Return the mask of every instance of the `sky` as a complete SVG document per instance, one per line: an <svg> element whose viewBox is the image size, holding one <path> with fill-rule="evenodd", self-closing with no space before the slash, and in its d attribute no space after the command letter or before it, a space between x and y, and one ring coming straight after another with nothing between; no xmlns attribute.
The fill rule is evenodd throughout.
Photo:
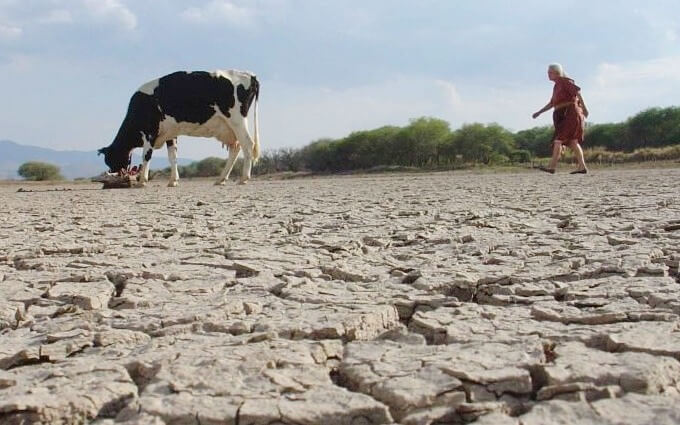
<svg viewBox="0 0 680 425"><path fill-rule="evenodd" d="M565 0L557 1L517 0L207 0L0 0L0 139L61 150L94 150L110 144L123 118L131 95L145 82L178 70L242 69L256 73L261 84L259 111L261 149L298 148L321 138L341 138L355 131L390 125L405 126L411 119L425 116L446 119L454 130L467 122L498 123L513 131L550 124L550 113L533 120L530 115L548 102L553 85L546 79L547 64L558 62L582 89L593 123L619 122L648 107L680 105L680 4L677 0ZM197 159L227 153L213 140L182 137L179 141L179 157Z"/></svg>

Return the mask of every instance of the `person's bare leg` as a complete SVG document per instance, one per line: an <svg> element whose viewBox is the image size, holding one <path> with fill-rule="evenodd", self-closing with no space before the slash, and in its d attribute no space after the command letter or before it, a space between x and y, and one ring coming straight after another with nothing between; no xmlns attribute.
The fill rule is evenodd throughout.
<svg viewBox="0 0 680 425"><path fill-rule="evenodd" d="M585 162L584 157L583 151L580 145L576 140L572 140L569 146L570 146L576 157L579 167L578 171L582 171L587 169Z"/></svg>
<svg viewBox="0 0 680 425"><path fill-rule="evenodd" d="M549 164L548 169L555 170L557 166L557 164L560 158L562 150L562 146L563 142L559 140L554 140L553 144L553 148L551 160Z"/></svg>

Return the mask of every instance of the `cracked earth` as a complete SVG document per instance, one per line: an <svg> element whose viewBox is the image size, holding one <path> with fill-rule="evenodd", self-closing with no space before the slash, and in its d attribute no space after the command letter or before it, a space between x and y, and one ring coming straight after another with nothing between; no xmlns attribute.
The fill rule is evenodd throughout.
<svg viewBox="0 0 680 425"><path fill-rule="evenodd" d="M165 188L165 181L154 181L145 190L101 190L95 184L33 185L18 193L18 184L0 187L0 423L197 424L279 425L284 424L510 424L678 424L680 420L680 168L660 170L601 170L585 176L533 174L470 174L450 173L323 178L280 181L256 180L245 186L214 187L209 181L182 181L178 188Z"/></svg>

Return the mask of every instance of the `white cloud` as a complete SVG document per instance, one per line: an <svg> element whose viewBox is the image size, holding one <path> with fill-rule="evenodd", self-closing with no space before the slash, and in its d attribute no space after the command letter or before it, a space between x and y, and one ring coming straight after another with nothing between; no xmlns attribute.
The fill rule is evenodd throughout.
<svg viewBox="0 0 680 425"><path fill-rule="evenodd" d="M247 26L252 24L256 13L253 9L240 6L228 0L214 0L201 7L191 7L186 9L181 13L181 17L188 21L196 23L221 22L226 22L238 26Z"/></svg>
<svg viewBox="0 0 680 425"><path fill-rule="evenodd" d="M603 63L599 65L588 90L585 94L592 115L597 114L597 117L590 117L596 122L614 122L621 121L647 108L677 105L680 94L680 75L677 71L680 67L680 56L668 56L644 61L634 61L614 63Z"/></svg>
<svg viewBox="0 0 680 425"><path fill-rule="evenodd" d="M450 82L442 80L436 80L435 84L443 89L445 94L446 95L451 106L455 108L458 108L462 106L462 99L460 95L458 90L454 84Z"/></svg>
<svg viewBox="0 0 680 425"><path fill-rule="evenodd" d="M73 18L72 14L69 10L63 9L56 9L49 12L45 15L36 19L36 22L43 24L68 24L73 22Z"/></svg>
<svg viewBox="0 0 680 425"><path fill-rule="evenodd" d="M13 40L18 38L22 36L23 31L21 27L14 25L10 24L6 24L0 23L0 41L6 41Z"/></svg>
<svg viewBox="0 0 680 425"><path fill-rule="evenodd" d="M22 4L15 2L11 3L3 10L0 2L0 39L17 38L24 33L28 34L34 32L36 26L58 24L78 24L92 22L106 26L114 26L126 31L134 30L137 26L137 16L120 0L53 0L44 4L39 4L28 2ZM11 26L1 20L15 22Z"/></svg>
<svg viewBox="0 0 680 425"><path fill-rule="evenodd" d="M661 81L680 81L680 75L677 70L680 68L680 56L658 58L646 61L637 61L621 63L603 63L598 66L596 81L600 87L615 87L635 85L650 83L657 83Z"/></svg>
<svg viewBox="0 0 680 425"><path fill-rule="evenodd" d="M130 9L118 0L83 0L83 5L91 16L100 20L107 20L111 19L115 21L127 30L134 30L137 26L137 17Z"/></svg>
<svg viewBox="0 0 680 425"><path fill-rule="evenodd" d="M635 9L634 13L648 28L640 28L640 33L648 32L660 43L674 43L678 38L678 31L680 28L675 17L677 14L667 10L663 6L659 9L651 8Z"/></svg>
<svg viewBox="0 0 680 425"><path fill-rule="evenodd" d="M538 80L533 86L507 85L480 85L473 83L454 84L446 81L436 81L436 86L442 92L438 95L443 98L441 116L452 124L452 128L457 128L466 123L478 122L483 123L497 123L511 130L515 131L536 126L550 125L550 121L547 115L536 120L532 119L531 114L546 104L552 94L552 87Z"/></svg>
<svg viewBox="0 0 680 425"><path fill-rule="evenodd" d="M1 16L6 13L6 11L10 10L14 7L15 7L19 4L21 0L0 0L0 16Z"/></svg>
<svg viewBox="0 0 680 425"><path fill-rule="evenodd" d="M292 86L283 84L270 84L262 96L262 113L261 126L264 134L271 135L269 146L275 147L304 145L316 139L326 137L338 138L357 130L374 128L386 125L406 125L411 118L427 115L434 115L438 109L435 103L421 94L428 89L422 86L423 80L397 77L378 84L336 89L321 87Z"/></svg>

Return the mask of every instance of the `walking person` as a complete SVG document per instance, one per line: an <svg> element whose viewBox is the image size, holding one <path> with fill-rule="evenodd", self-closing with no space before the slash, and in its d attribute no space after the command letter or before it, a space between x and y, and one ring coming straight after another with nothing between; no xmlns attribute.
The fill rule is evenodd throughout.
<svg viewBox="0 0 680 425"><path fill-rule="evenodd" d="M564 145L572 149L578 162L579 168L569 174L584 174L588 172L585 162L582 149L580 145L583 141L584 135L585 120L588 116L588 110L578 87L573 80L567 77L561 65L556 63L548 65L548 79L554 82L553 95L548 104L532 115L534 119L553 107L553 121L555 130L552 143L552 156L548 167L539 167L542 171L554 174Z"/></svg>

